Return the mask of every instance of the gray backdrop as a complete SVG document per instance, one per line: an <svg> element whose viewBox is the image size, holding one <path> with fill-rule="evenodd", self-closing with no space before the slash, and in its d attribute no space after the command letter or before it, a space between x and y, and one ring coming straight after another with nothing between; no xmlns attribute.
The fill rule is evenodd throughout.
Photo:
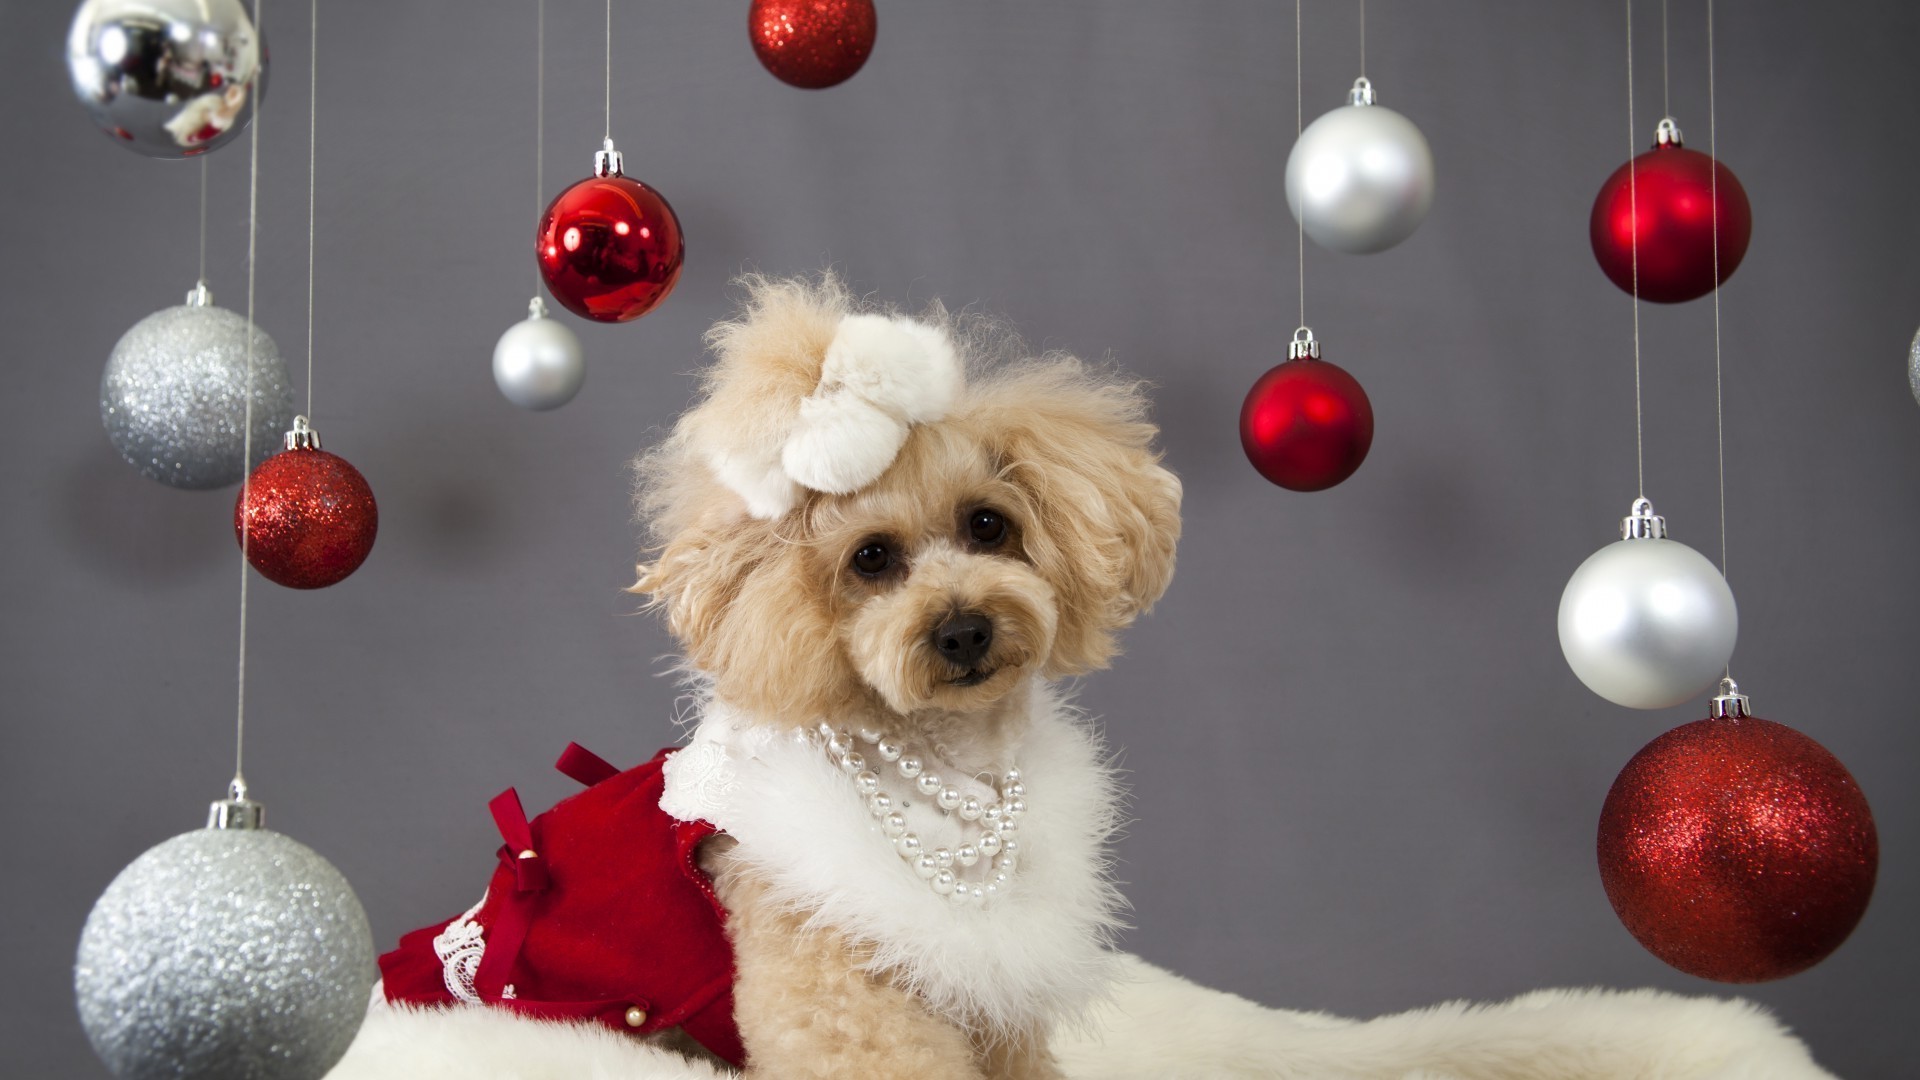
<svg viewBox="0 0 1920 1080"><path fill-rule="evenodd" d="M839 267L859 289L912 305L936 297L1008 316L1038 345L1111 358L1154 380L1168 460L1187 482L1186 536L1172 592L1082 693L1131 769L1137 819L1121 848L1139 953L1202 980L1275 1005L1362 1014L1560 984L1730 992L1664 968L1619 927L1594 871L1594 822L1611 778L1642 743L1705 708L1629 713L1585 692L1558 655L1553 616L1565 578L1614 532L1634 493L1630 304L1596 269L1585 237L1591 196L1628 152L1620 2L1374 2L1368 74L1431 138L1440 178L1432 216L1406 245L1374 257L1307 251L1308 321L1373 396L1379 433L1366 466L1339 489L1307 496L1272 488L1244 463L1234 427L1241 396L1295 327L1294 227L1280 193L1293 122L1291 5L1274 2L883 3L877 51L851 83L820 94L787 89L757 67L744 37L744 2L619 4L614 128L632 170L673 200L689 237L687 268L670 303L636 325L577 327L591 357L587 391L559 413L524 414L498 396L487 365L496 335L522 316L532 282L532 4L338 1L322 10L316 426L375 486L383 522L371 561L335 589L297 594L255 579L248 773L277 826L330 856L359 888L382 945L475 899L498 843L483 803L511 783L538 809L571 788L548 764L570 738L627 764L674 740L667 638L624 592L636 551L624 465L687 402L704 328L728 309L730 275ZM0 52L7 82L0 286L8 344L0 429L4 705L0 818L8 823L0 1034L13 1076L98 1076L74 1017L68 965L87 908L118 869L151 843L196 825L229 776L238 577L232 494L167 490L118 461L98 425L98 374L118 334L193 283L196 168L135 158L95 133L66 90L60 55L71 4L7 0ZM1746 184L1757 218L1751 253L1724 293L1731 576L1744 617L1736 669L1763 715L1798 725L1845 760L1874 802L1884 852L1877 898L1849 944L1806 975L1738 991L1773 1008L1844 1076L1909 1074L1920 883L1912 685L1920 413L1901 376L1920 311L1914 197L1917 8L1858 2L1720 6L1720 151ZM1716 549L1711 306L1644 308L1647 488L1681 540ZM275 73L263 127L258 316L299 370L304 329L307 5L268 0ZM548 14L547 193L586 173L600 136L600 5L554 0ZM244 301L245 145L239 142L212 157L211 280L223 303ZM1339 104L1358 67L1354 5L1308 0L1307 116ZM1697 147L1707 140L1704 4L1673 3L1672 108ZM1637 147L1660 114L1658 5L1641 0Z"/></svg>

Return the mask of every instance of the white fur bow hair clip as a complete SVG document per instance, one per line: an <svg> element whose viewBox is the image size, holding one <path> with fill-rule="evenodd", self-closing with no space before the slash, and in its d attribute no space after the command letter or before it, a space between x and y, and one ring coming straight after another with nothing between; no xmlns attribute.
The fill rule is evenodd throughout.
<svg viewBox="0 0 1920 1080"><path fill-rule="evenodd" d="M745 499L749 514L768 520L782 516L798 502L802 489L832 494L852 494L877 480L896 458L914 424L942 420L956 403L965 382L962 362L946 328L899 316L864 313L841 316L820 365L817 384L804 396L775 403L773 416L736 417L737 426L709 431L708 461L723 484Z"/></svg>

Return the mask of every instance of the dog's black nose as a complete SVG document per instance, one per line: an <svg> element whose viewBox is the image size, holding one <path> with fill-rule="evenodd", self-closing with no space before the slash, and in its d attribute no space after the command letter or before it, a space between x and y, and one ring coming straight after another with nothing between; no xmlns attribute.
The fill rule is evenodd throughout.
<svg viewBox="0 0 1920 1080"><path fill-rule="evenodd" d="M953 617L934 631L932 637L933 644L942 657L959 668L972 669L985 656L992 641L992 622L985 616L974 613L962 613Z"/></svg>

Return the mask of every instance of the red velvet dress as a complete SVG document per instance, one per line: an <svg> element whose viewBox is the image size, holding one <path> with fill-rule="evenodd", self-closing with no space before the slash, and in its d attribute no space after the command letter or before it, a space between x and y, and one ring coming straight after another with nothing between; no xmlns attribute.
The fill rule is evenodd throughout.
<svg viewBox="0 0 1920 1080"><path fill-rule="evenodd" d="M724 930L725 913L695 860L698 844L716 830L704 822L681 822L661 810L662 766L672 749L624 773L574 744L558 761L560 770L589 787L528 822L513 788L489 804L505 840L483 902L467 914L406 934L395 950L379 958L388 1001L430 1006L476 1001L538 1018L596 1022L641 1036L677 1025L715 1054L738 1067L745 1060L732 1010L733 957Z"/></svg>

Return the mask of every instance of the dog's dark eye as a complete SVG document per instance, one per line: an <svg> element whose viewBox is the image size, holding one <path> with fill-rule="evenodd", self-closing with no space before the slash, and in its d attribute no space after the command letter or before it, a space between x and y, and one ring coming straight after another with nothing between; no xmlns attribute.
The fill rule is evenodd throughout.
<svg viewBox="0 0 1920 1080"><path fill-rule="evenodd" d="M1007 533L1007 524L1005 518L994 510L977 510L969 515L968 525L969 533L974 542L987 546L996 546L1005 540Z"/></svg>
<svg viewBox="0 0 1920 1080"><path fill-rule="evenodd" d="M876 576L887 570L892 564L892 554L885 545L878 543L868 543L859 548L853 555L851 562L855 570L861 574L870 577Z"/></svg>

